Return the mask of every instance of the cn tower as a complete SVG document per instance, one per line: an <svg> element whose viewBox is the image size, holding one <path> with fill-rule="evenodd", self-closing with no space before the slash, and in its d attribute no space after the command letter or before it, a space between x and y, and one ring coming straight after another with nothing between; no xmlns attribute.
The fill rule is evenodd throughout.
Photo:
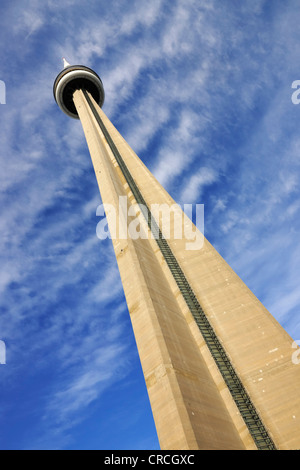
<svg viewBox="0 0 300 470"><path fill-rule="evenodd" d="M104 206L114 207L120 226L112 240L124 290L161 449L166 450L288 450L300 449L300 367L293 363L292 358L294 341L267 310L195 226L193 233L203 241L197 249L189 249L190 240L182 230L182 237L166 236L161 219L154 216L153 208L157 205L172 208L175 202L142 162L103 112L104 90L100 77L87 66L68 64L64 59L64 68L58 75L54 83L54 96L58 105L66 115L81 121ZM131 238L128 228L135 216L148 236ZM172 219L171 224L186 223L186 217L178 208L180 217ZM110 230L115 230L113 214L108 210L107 217ZM125 201L128 217L122 217L120 200Z"/></svg>

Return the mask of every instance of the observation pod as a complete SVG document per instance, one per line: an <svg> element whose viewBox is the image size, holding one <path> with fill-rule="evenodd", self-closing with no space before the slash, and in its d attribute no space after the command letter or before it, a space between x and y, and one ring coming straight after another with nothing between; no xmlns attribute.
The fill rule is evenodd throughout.
<svg viewBox="0 0 300 470"><path fill-rule="evenodd" d="M54 82L53 91L55 100L63 112L74 119L80 119L73 101L73 97L75 90L84 89L90 93L98 105L102 107L104 100L104 90L102 82L99 76L91 69L85 66L79 65L71 65L64 59L65 68L59 73Z"/></svg>

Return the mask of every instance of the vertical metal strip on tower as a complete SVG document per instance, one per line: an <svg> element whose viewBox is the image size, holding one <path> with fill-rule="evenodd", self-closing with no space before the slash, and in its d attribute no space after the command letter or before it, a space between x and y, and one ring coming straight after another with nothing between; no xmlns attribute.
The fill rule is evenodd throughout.
<svg viewBox="0 0 300 470"><path fill-rule="evenodd" d="M134 196L136 201L140 206L143 214L178 287L198 326L204 339L219 370L256 445L259 450L276 450L275 445L264 425L248 394L245 389L212 327L170 247L153 217L138 187L115 144L104 124L86 90L82 89L83 93L92 112Z"/></svg>

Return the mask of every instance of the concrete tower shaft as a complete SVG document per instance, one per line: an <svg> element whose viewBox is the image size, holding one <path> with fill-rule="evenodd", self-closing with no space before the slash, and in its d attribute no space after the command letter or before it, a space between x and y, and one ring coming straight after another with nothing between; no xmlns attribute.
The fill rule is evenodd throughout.
<svg viewBox="0 0 300 470"><path fill-rule="evenodd" d="M72 77L82 73L80 66L72 70L69 65L59 74L54 85L54 98L65 113L81 120L92 160L103 203L114 206L119 220L119 198L126 196L128 213L135 205L140 208L138 216L152 237L134 239L121 237L112 240L122 281L161 447L167 449L300 449L300 401L298 395L300 384L300 368L292 363L293 341L278 323L219 254L205 238L201 249L190 251L186 247L189 239L165 238L161 221L153 219L151 210L152 204L162 204L172 207L175 202L145 166L110 121L101 108L104 97L102 82L93 76L85 75L85 82L72 82ZM110 228L111 220L108 212L107 218ZM96 84L97 92L90 90Z"/></svg>

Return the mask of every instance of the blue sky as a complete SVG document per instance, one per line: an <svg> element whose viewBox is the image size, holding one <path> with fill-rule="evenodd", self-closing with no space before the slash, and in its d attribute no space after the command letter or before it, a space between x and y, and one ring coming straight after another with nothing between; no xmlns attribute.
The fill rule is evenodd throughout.
<svg viewBox="0 0 300 470"><path fill-rule="evenodd" d="M103 109L136 152L178 203L202 203L205 208L205 235L295 340L300 339L299 152L300 105L292 104L292 81L300 80L299 1L233 0L138 0L85 1L73 0L2 0L0 8L0 79L6 84L6 104L0 104L0 205L0 339L6 344L6 364L0 364L0 449L159 449L143 377L111 242L98 239L96 209L101 200L80 122L70 119L61 112L54 101L52 91L53 82L61 68L63 55L70 63L87 65L95 70L103 80L106 98Z"/></svg>

